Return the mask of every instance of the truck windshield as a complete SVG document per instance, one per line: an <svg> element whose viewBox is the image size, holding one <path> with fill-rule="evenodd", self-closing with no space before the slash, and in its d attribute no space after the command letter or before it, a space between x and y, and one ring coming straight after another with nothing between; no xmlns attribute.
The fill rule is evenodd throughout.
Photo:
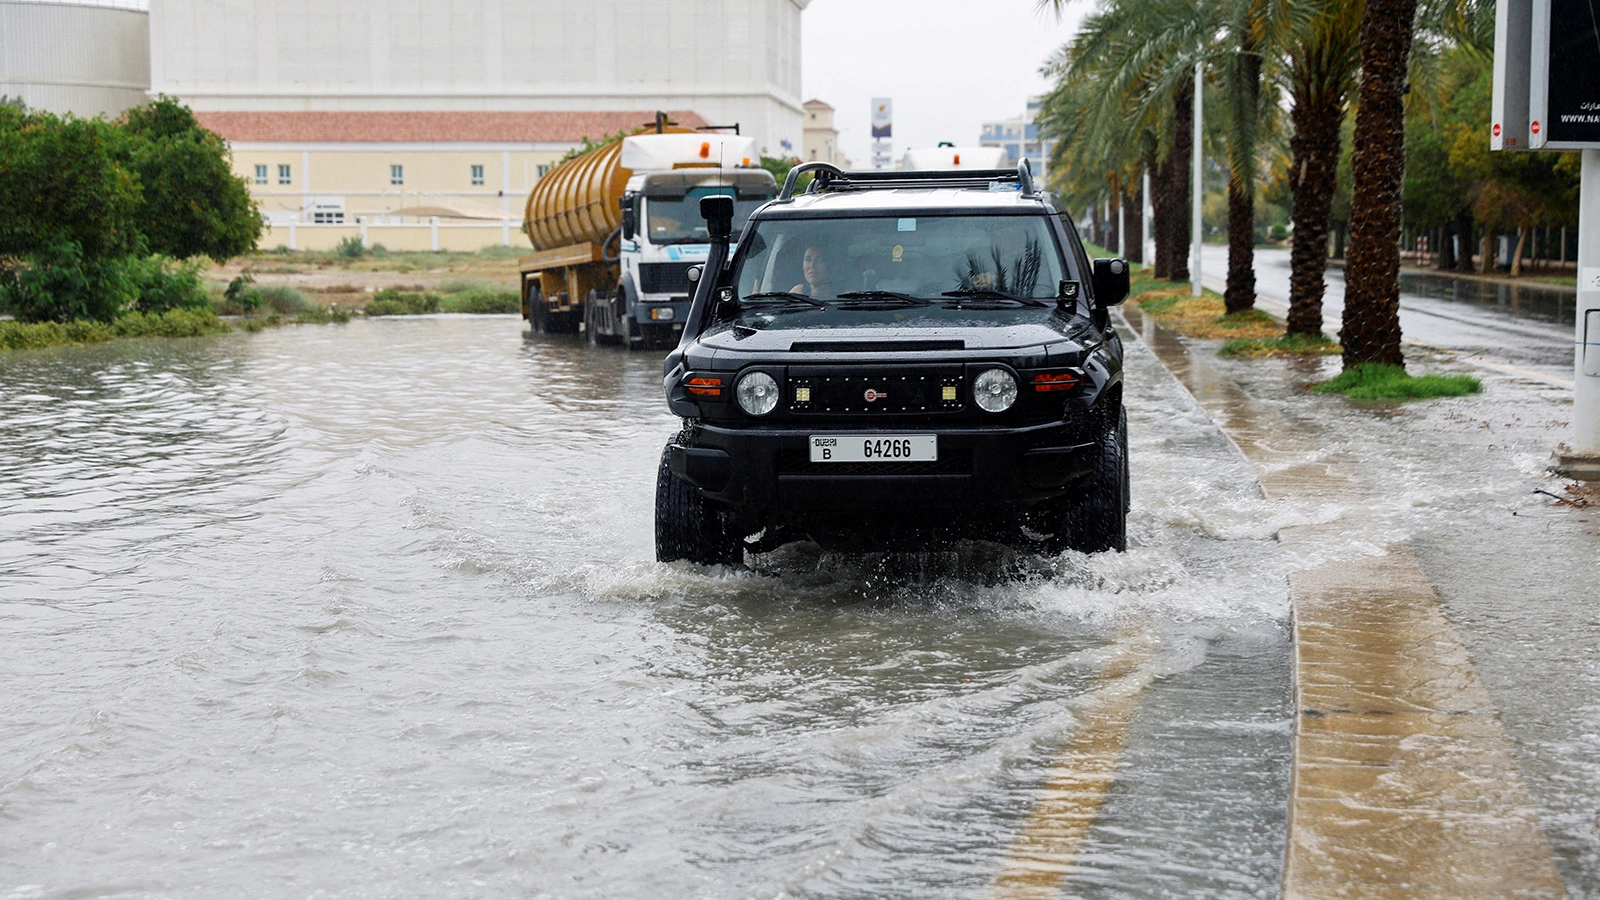
<svg viewBox="0 0 1600 900"><path fill-rule="evenodd" d="M759 316L781 309L839 324L861 324L879 319L885 310L918 308L918 317L940 317L945 310L964 316L979 311L1051 307L1067 272L1045 216L960 215L903 217L761 220L746 238L734 277L741 308Z"/></svg>
<svg viewBox="0 0 1600 900"><path fill-rule="evenodd" d="M752 211L773 197L770 193L755 194L746 189L736 192L734 188L723 186L693 187L686 196L662 197L647 195L648 239L652 244L704 243L710 241L705 222L700 213L700 200L707 196L735 194L733 233L738 235Z"/></svg>

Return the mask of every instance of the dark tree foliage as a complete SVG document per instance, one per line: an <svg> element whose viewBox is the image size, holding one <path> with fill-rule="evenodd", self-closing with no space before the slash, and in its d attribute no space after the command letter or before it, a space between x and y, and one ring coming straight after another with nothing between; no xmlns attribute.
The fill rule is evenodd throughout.
<svg viewBox="0 0 1600 900"><path fill-rule="evenodd" d="M142 184L140 223L150 251L180 259L204 255L220 261L254 250L263 225L243 179L233 174L226 145L217 135L201 128L188 108L163 96L147 106L128 111L123 125L129 139L129 165Z"/></svg>
<svg viewBox="0 0 1600 900"><path fill-rule="evenodd" d="M138 215L140 199L138 179L122 161L125 139L121 131L105 121L62 118L41 111L18 116L0 112L0 257L16 258L73 243L84 258L109 258L137 252L140 242Z"/></svg>

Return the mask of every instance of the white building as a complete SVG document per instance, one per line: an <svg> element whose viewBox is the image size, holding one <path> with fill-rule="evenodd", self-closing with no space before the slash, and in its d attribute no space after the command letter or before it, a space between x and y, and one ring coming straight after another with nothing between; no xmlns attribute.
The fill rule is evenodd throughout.
<svg viewBox="0 0 1600 900"><path fill-rule="evenodd" d="M0 95L20 98L28 107L56 113L70 113L84 118L100 115L112 116L146 101L151 82L149 59L149 18L144 0L58 0L54 2L0 0Z"/></svg>
<svg viewBox="0 0 1600 900"><path fill-rule="evenodd" d="M800 16L808 0L256 0L152 0L150 14L151 91L176 96L196 110L285 111L576 111L692 109L717 126L737 123L764 148L801 145Z"/></svg>
<svg viewBox="0 0 1600 900"><path fill-rule="evenodd" d="M1034 176L1041 184L1047 183L1048 163L1055 146L1056 139L1043 137L1036 122L1043 98L1036 96L1027 98L1025 115L1019 117L983 123L979 144L985 147L1002 148L1010 158L1012 165L1023 158L1027 158Z"/></svg>
<svg viewBox="0 0 1600 900"><path fill-rule="evenodd" d="M802 161L823 161L848 170L851 166L850 161L839 149L839 132L834 123L835 107L819 99L811 99L802 104L805 113Z"/></svg>

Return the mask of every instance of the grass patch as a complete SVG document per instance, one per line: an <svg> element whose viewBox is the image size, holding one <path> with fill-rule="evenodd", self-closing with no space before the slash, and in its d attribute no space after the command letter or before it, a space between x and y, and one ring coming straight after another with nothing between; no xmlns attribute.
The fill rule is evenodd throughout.
<svg viewBox="0 0 1600 900"><path fill-rule="evenodd" d="M254 254L243 262L256 273L277 274L304 273L321 269L338 269L350 271L419 272L442 270L480 271L491 274L515 273L515 266L507 264L532 251L528 246L489 246L475 252L455 251L390 251L379 245L374 245L363 254L354 256L341 255L337 250L321 251L289 251L282 249Z"/></svg>
<svg viewBox="0 0 1600 900"><path fill-rule="evenodd" d="M1235 338L1226 342L1219 350L1219 355L1228 357L1308 356L1342 354L1342 346L1324 334L1314 335L1287 334L1273 338Z"/></svg>
<svg viewBox="0 0 1600 900"><path fill-rule="evenodd" d="M512 291L491 289L489 290L469 290L448 294L440 299L439 306L440 311L448 313L479 314L501 314L520 313L521 307L517 294Z"/></svg>
<svg viewBox="0 0 1600 900"><path fill-rule="evenodd" d="M99 343L124 338L151 337L190 337L228 332L230 327L209 310L180 308L158 313L132 312L109 323L78 320L65 323L22 323L11 321L0 321L0 350L31 349L65 345Z"/></svg>
<svg viewBox="0 0 1600 900"><path fill-rule="evenodd" d="M378 291L365 307L366 316L373 317L430 314L440 312L440 299L437 295L424 293L405 293L391 288Z"/></svg>
<svg viewBox="0 0 1600 900"><path fill-rule="evenodd" d="M1399 366L1366 363L1348 369L1333 379L1313 386L1312 390L1319 393L1339 393L1351 399L1377 400L1392 399L1422 399L1457 396L1481 392L1483 386L1478 379L1464 375L1449 376L1439 375L1412 376Z"/></svg>

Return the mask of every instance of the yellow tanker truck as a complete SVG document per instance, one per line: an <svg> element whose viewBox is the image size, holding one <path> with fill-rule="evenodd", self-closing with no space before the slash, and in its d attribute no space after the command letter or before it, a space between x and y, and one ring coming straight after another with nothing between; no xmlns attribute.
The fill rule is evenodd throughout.
<svg viewBox="0 0 1600 900"><path fill-rule="evenodd" d="M698 209L701 197L728 194L735 199L735 235L751 211L777 194L772 174L756 166L754 139L735 135L711 134L658 125L649 132L626 137L564 162L539 181L529 195L523 227L536 252L520 258L522 311L536 333L585 334L590 343L615 343L634 349L675 345L693 293L687 269L706 260L710 241Z"/></svg>

